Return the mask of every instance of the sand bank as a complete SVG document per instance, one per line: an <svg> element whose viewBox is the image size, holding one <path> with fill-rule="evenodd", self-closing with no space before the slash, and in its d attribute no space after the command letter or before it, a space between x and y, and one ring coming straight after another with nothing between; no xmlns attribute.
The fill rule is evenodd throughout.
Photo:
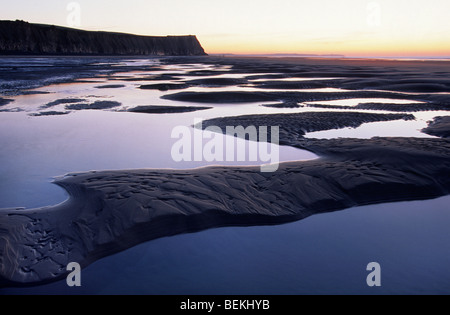
<svg viewBox="0 0 450 315"><path fill-rule="evenodd" d="M443 117L436 117L433 121L429 123L429 126L425 129L422 131L428 134L444 138L450 138L450 116L445 116Z"/></svg>
<svg viewBox="0 0 450 315"><path fill-rule="evenodd" d="M53 207L28 210L0 211L0 272L3 285L38 284L62 278L66 275L65 266L74 260L85 266L100 258L120 251L142 242L165 236L224 226L268 225L299 220L314 214L374 203L433 198L448 194L450 190L450 141L439 139L395 138L314 140L292 137L281 140L323 155L322 159L306 162L284 163L276 173L260 173L258 168L239 168L215 167L187 171L147 170L96 172L70 175L55 182L69 192L70 199L63 204Z"/></svg>

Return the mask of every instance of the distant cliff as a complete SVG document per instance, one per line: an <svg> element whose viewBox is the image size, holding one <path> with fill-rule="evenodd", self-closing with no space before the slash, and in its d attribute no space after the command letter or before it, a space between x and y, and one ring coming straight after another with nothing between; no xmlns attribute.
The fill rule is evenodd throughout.
<svg viewBox="0 0 450 315"><path fill-rule="evenodd" d="M27 55L140 55L173 56L193 56L206 55L204 50L195 36L169 36L165 37L147 36L142 36L120 33L86 31L50 25L34 24L21 21L0 21L0 55L12 54Z"/></svg>

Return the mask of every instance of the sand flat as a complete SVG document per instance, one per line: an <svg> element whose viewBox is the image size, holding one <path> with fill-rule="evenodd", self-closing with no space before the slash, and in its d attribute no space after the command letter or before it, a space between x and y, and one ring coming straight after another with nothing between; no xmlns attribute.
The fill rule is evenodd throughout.
<svg viewBox="0 0 450 315"><path fill-rule="evenodd" d="M306 132L356 126L377 121L410 120L416 118L409 113L429 108L444 110L450 108L446 94L435 94L448 88L445 78L449 63L435 62L414 62L327 60L208 58L177 59L168 57L158 64L128 65L113 59L92 69L90 62L80 62L78 69L88 72L55 78L51 74L46 82L37 84L33 78L25 78L26 87L49 85L53 82L72 82L95 73L95 77L113 80L128 87L115 92L124 94L118 99L128 109L138 105L127 100L141 89L127 85L138 77L124 74L131 71L148 70L147 80L158 79L150 75L177 74L163 79L191 81L195 84L218 85L238 84L249 75L274 76L285 78L338 78L315 83L328 90L320 93L283 90L283 84L293 85L295 80L276 84L280 91L224 91L220 92L194 91L177 93L156 91L142 91L141 98L163 97L161 104L203 103L214 108L204 112L210 123L222 127L232 124L251 125L280 125L281 144L307 150L322 157L312 161L283 163L276 173L261 173L259 167L229 167L221 166L187 170L126 170L85 172L66 176L56 181L71 197L61 205L31 209L0 209L0 285L4 286L46 283L64 278L67 262L77 261L86 266L99 259L146 241L166 236L224 226L271 225L300 220L315 214L339 210L360 205L433 198L450 194L450 145L447 139L399 138L345 139L304 139ZM379 105L370 104L371 108L323 108L319 114L304 108L294 108L302 113L293 113L281 107L276 115L260 115L273 109L260 107L262 102L279 102L283 104L298 104L313 101L328 101L357 98L370 99L383 98L407 104L401 113L370 113L366 111ZM58 95L40 106L56 101L55 109L71 100L82 100L77 95L62 97ZM216 117L220 106L233 115L247 111L256 111L251 115L236 117ZM37 92L18 85L4 93L27 94ZM233 80L210 81L217 75L225 75L231 71ZM8 111L25 110L15 103L3 105ZM94 109L89 105L74 103L72 109ZM344 93L333 92L335 88L352 90ZM102 74L112 63L116 69ZM59 61L65 67L72 67L71 62ZM32 75L48 75L37 69ZM117 115L139 115L117 111ZM232 109L236 104L245 110ZM95 110L106 110L103 105Z"/></svg>

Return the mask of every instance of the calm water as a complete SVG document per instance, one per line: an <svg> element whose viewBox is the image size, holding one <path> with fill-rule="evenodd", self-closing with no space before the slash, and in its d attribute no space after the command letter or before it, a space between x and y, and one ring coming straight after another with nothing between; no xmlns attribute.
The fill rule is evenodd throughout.
<svg viewBox="0 0 450 315"><path fill-rule="evenodd" d="M54 177L73 172L83 172L93 170L109 170L155 168L190 169L210 165L260 165L265 163L258 161L237 162L237 157L234 162L175 162L171 155L172 147L178 139L171 139L172 129L177 126L192 126L195 118L203 118L201 112L170 115L154 115L100 111L81 111L69 115L55 116L30 117L23 113L0 113L0 186L0 208L19 207L31 208L56 204L65 200L67 196L64 190L51 183ZM279 146L280 161L310 160L318 157L312 153L290 147ZM224 140L230 136L217 135Z"/></svg>
<svg viewBox="0 0 450 315"><path fill-rule="evenodd" d="M113 256L98 261L82 271L82 288L68 288L64 281L34 288L14 289L0 289L0 294L197 294L203 295L210 294L450 294L450 248L447 243L450 236L450 212L448 208L450 197L445 197L436 200L387 204L360 207L333 213L317 215L295 223L268 227L223 228L159 239L145 243ZM381 266L382 288L369 288L366 283L367 265L371 262L378 262Z"/></svg>

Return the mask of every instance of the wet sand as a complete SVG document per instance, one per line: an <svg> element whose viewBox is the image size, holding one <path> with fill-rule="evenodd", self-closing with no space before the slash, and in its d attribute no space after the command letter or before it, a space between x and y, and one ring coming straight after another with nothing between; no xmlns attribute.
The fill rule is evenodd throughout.
<svg viewBox="0 0 450 315"><path fill-rule="evenodd" d="M425 129L422 131L428 134L444 138L450 138L450 116L446 116L444 117L436 117L433 121L429 123L429 126Z"/></svg>
<svg viewBox="0 0 450 315"><path fill-rule="evenodd" d="M283 163L275 173L260 173L258 167L212 167L186 171L156 170L103 171L69 175L55 182L70 194L70 199L61 205L28 210L18 209L0 209L0 286L16 286L44 283L64 278L66 264L75 260L85 266L99 259L146 241L166 236L225 226L271 225L300 220L312 215L362 205L399 201L428 199L446 195L450 193L450 142L446 139L399 138L345 139L320 140L303 138L306 132L358 126L365 122L414 119L406 111L400 114L381 114L346 112L335 112L244 116L213 119L205 122L205 126L252 125L280 125L280 143L308 150L322 157L315 161ZM184 92L166 95L164 99L200 103L236 103L272 101L288 104L312 101L358 98L383 98L422 101L443 110L448 109L448 95L434 93L447 91L448 64L436 62L422 63L414 62L364 61L233 59L191 58L230 66L231 71L191 71L190 76L208 76L226 73L261 73L261 77L277 74L283 77L337 77L342 79L322 84L338 84L339 88L353 88L359 90L342 93L324 93L287 91L273 92ZM441 128L448 130L448 120L437 119L427 132L446 137ZM92 105L75 102L65 108L78 110L93 109ZM246 84L241 81L206 82L187 80L192 84ZM389 87L389 91L365 91L360 89L375 88L376 82L383 82L382 88ZM428 75L420 84L411 78L422 74ZM186 60L168 58L167 63L186 62ZM101 103L97 109L114 108ZM415 94L403 94L404 90Z"/></svg>
<svg viewBox="0 0 450 315"><path fill-rule="evenodd" d="M6 105L14 101L9 99L0 98L0 106Z"/></svg>
<svg viewBox="0 0 450 315"><path fill-rule="evenodd" d="M186 106L162 106L150 105L148 106L140 106L133 108L129 109L128 112L142 113L155 114L168 114L192 112L206 110L211 109L211 107L199 107L201 106L196 107L190 106L192 107Z"/></svg>

